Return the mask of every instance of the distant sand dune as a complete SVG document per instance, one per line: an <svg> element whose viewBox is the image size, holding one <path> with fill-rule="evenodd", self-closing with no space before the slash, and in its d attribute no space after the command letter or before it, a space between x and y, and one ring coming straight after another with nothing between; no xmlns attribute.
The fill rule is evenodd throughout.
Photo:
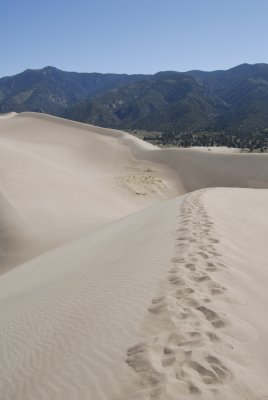
<svg viewBox="0 0 268 400"><path fill-rule="evenodd" d="M194 400L259 400L268 396L268 328L266 316L268 306L267 285L268 155L215 153L188 149L159 149L123 132L91 126L36 113L22 113L0 118L0 259L1 263L0 290L0 400L89 400Z"/></svg>
<svg viewBox="0 0 268 400"><path fill-rule="evenodd" d="M267 166L268 154L232 153L222 153L198 151L193 149L170 148L164 149L158 152L150 152L149 160L163 162L177 172L179 180L187 192L208 187L232 187L267 188L268 184L268 171Z"/></svg>

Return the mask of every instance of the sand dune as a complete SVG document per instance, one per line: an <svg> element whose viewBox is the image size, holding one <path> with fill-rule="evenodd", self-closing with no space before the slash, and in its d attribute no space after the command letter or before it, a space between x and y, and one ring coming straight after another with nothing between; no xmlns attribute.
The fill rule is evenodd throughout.
<svg viewBox="0 0 268 400"><path fill-rule="evenodd" d="M265 316L268 304L266 285L268 279L267 266L268 252L267 245L268 155L216 153L175 149L160 150L122 132L90 126L35 113L22 113L0 118L1 252L0 300L0 400L60 399L157 400L194 399L265 399L268 394L268 328Z"/></svg>
<svg viewBox="0 0 268 400"><path fill-rule="evenodd" d="M63 120L59 118L29 113L21 113L0 122L0 148L1 166L0 199L3 211L0 221L5 230L1 236L1 271L5 270L31 258L50 248L66 241L80 236L121 217L175 195L179 189L167 167L144 160L137 160L131 153L132 147L141 153L146 149L155 150L152 146L132 137L125 139L126 135L121 132L109 131Z"/></svg>
<svg viewBox="0 0 268 400"><path fill-rule="evenodd" d="M176 171L179 179L187 192L208 187L234 187L257 188L267 188L268 177L267 160L267 154L240 153L226 152L221 153L200 151L192 149L175 149L172 148L163 150L158 153L154 152L150 152L149 159L164 163Z"/></svg>

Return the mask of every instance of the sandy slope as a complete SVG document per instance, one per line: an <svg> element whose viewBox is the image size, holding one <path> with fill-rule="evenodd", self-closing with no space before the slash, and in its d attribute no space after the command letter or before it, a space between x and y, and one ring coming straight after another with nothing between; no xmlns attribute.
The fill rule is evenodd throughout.
<svg viewBox="0 0 268 400"><path fill-rule="evenodd" d="M170 148L156 152L151 152L147 155L149 159L164 163L176 171L179 179L187 192L208 187L239 187L262 188L267 188L268 184L267 154L232 153L225 153L207 152L190 149L178 149Z"/></svg>
<svg viewBox="0 0 268 400"><path fill-rule="evenodd" d="M122 132L104 129L31 113L23 113L0 118L1 250L0 302L0 399L80 400L199 399L265 399L268 394L268 328L266 318L268 302L267 289L267 213L268 191L264 189L206 188L212 186L238 186L268 188L267 155L241 154L217 154L186 150L160 150Z"/></svg>
<svg viewBox="0 0 268 400"><path fill-rule="evenodd" d="M176 232L174 257L170 259L168 274L151 303L144 330L147 334L144 339L128 349L127 363L137 372L137 377L127 397L126 392L122 398L137 399L226 399L264 399L268 397L267 356L268 343L267 334L268 329L265 317L268 305L267 286L268 276L267 267L268 251L266 243L268 231L267 224L267 212L268 190L261 191L246 189L212 189L194 192L183 197L179 213L178 228Z"/></svg>
<svg viewBox="0 0 268 400"><path fill-rule="evenodd" d="M107 223L162 200L183 191L172 178L172 173L164 166L133 157L132 150L140 153L147 150L154 151L154 147L120 132L105 130L52 117L30 113L23 113L0 120L0 201L2 212L0 216L0 222L4 229L1 235L1 248L0 253L1 271L18 264L54 246L93 230Z"/></svg>

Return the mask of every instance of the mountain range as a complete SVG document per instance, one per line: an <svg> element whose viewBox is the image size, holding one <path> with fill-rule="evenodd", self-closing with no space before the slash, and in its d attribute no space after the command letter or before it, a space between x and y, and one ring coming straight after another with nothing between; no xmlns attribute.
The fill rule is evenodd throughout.
<svg viewBox="0 0 268 400"><path fill-rule="evenodd" d="M31 111L41 112L106 127L131 130L159 131L164 135L173 131L173 136L185 134L203 135L208 132L217 132L226 135L243 138L257 136L268 137L268 64L242 64L231 69L208 72L195 70L182 73L171 71L162 72L152 75L141 75L86 73L67 72L51 67L47 67L37 70L27 70L14 76L0 78L0 113L12 112Z"/></svg>

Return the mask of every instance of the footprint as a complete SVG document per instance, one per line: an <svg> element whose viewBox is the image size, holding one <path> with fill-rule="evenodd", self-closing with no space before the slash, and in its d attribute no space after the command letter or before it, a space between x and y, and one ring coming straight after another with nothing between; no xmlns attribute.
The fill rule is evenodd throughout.
<svg viewBox="0 0 268 400"><path fill-rule="evenodd" d="M149 347L147 343L143 343L141 342L127 349L127 356L129 357L133 356L137 354L141 354L147 351ZM130 363L131 361L130 359L126 362Z"/></svg>
<svg viewBox="0 0 268 400"><path fill-rule="evenodd" d="M218 257L223 256L221 254L215 251L208 251L208 253L214 257Z"/></svg>
<svg viewBox="0 0 268 400"><path fill-rule="evenodd" d="M180 289L176 291L175 297L178 299L183 298L187 296L188 296L194 292L194 290L188 287L186 288Z"/></svg>
<svg viewBox="0 0 268 400"><path fill-rule="evenodd" d="M213 223L211 222L206 222L204 225L207 227L209 227L213 225Z"/></svg>
<svg viewBox="0 0 268 400"><path fill-rule="evenodd" d="M191 220L190 218L185 218L187 219L182 219L182 223L185 224L187 224L192 221Z"/></svg>
<svg viewBox="0 0 268 400"><path fill-rule="evenodd" d="M185 263L185 268L190 270L191 271L195 271L196 269L195 265L192 263L187 263L186 265Z"/></svg>
<svg viewBox="0 0 268 400"><path fill-rule="evenodd" d="M177 349L184 346L198 346L202 345L203 341L203 338L201 333L197 331L191 331L187 332L179 333L176 332L171 334L168 339L166 346L164 348L164 353L167 354L173 353ZM188 355L189 357L189 352L185 352L186 356Z"/></svg>
<svg viewBox="0 0 268 400"><path fill-rule="evenodd" d="M163 358L162 362L162 366L164 367L168 367L172 365L173 365L176 360L176 357L174 356L171 356Z"/></svg>
<svg viewBox="0 0 268 400"><path fill-rule="evenodd" d="M213 288L211 289L211 293L214 297L216 295L220 295L224 293L224 290L217 288Z"/></svg>
<svg viewBox="0 0 268 400"><path fill-rule="evenodd" d="M212 324L215 328L223 328L227 325L226 324L223 320L219 319L220 320L213 321Z"/></svg>
<svg viewBox="0 0 268 400"><path fill-rule="evenodd" d="M203 301L204 303L208 303L211 302L210 298L204 298Z"/></svg>
<svg viewBox="0 0 268 400"><path fill-rule="evenodd" d="M205 259L208 259L209 257L206 253L202 252L198 252L199 255Z"/></svg>
<svg viewBox="0 0 268 400"><path fill-rule="evenodd" d="M171 262L174 263L184 263L185 262L184 258L180 257L181 258L178 258L175 257L171 259Z"/></svg>
<svg viewBox="0 0 268 400"><path fill-rule="evenodd" d="M174 349L171 348L167 346L165 346L163 350L164 354L166 355L174 353Z"/></svg>
<svg viewBox="0 0 268 400"><path fill-rule="evenodd" d="M197 272L190 278L193 280L197 282L204 282L211 281L211 277L210 279L209 275L198 272Z"/></svg>
<svg viewBox="0 0 268 400"><path fill-rule="evenodd" d="M182 306L189 307L195 307L195 308L199 306L200 303L196 300L192 298L188 297L185 298L180 302L184 305Z"/></svg>
<svg viewBox="0 0 268 400"><path fill-rule="evenodd" d="M214 384L218 384L226 382L232 378L232 373L219 359L214 356L209 355L204 359L204 363L203 365L199 362L192 360L188 360L188 366L194 370L199 374L201 379L204 383L209 385Z"/></svg>
<svg viewBox="0 0 268 400"><path fill-rule="evenodd" d="M213 371L205 367L201 364L198 362L191 360L189 361L188 362L188 366L198 373L202 381L206 384L214 384L219 382L219 380L217 374Z"/></svg>
<svg viewBox="0 0 268 400"><path fill-rule="evenodd" d="M192 238L188 240L190 243L197 243L197 240L193 238Z"/></svg>
<svg viewBox="0 0 268 400"><path fill-rule="evenodd" d="M148 309L149 312L154 314L158 314L166 312L167 308L167 304L166 302L162 302L162 303L157 304L150 307Z"/></svg>
<svg viewBox="0 0 268 400"><path fill-rule="evenodd" d="M203 313L203 314L209 322L213 321L220 319L219 318L218 314L212 310L208 308L203 306L200 306L196 309Z"/></svg>
<svg viewBox="0 0 268 400"><path fill-rule="evenodd" d="M209 262L207 263L208 265L206 269L207 271L212 272L216 272L217 270L217 268L213 263Z"/></svg>
<svg viewBox="0 0 268 400"><path fill-rule="evenodd" d="M182 249L186 247L189 243L187 242L181 242L183 241L180 242L176 244L175 245L176 248L178 248Z"/></svg>
<svg viewBox="0 0 268 400"><path fill-rule="evenodd" d="M214 282L213 283L209 285L210 290L212 295L220 295L225 293L226 292L226 288Z"/></svg>
<svg viewBox="0 0 268 400"><path fill-rule="evenodd" d="M186 241L190 240L190 238L185 236L181 236L183 237L179 237L175 240L180 241Z"/></svg>
<svg viewBox="0 0 268 400"><path fill-rule="evenodd" d="M199 249L202 250L213 249L213 246L209 244L205 244L203 245L199 245Z"/></svg>
<svg viewBox="0 0 268 400"><path fill-rule="evenodd" d="M211 355L210 355L206 357L206 359L211 366L211 367L214 371L218 377L219 381L223 382L224 381L229 380L232 376L231 371L229 371L225 365L217 358Z"/></svg>
<svg viewBox="0 0 268 400"><path fill-rule="evenodd" d="M160 372L156 370L154 363L154 357L151 357L152 354L159 351L157 342L159 338L155 337L148 341L139 343L132 347L127 350L127 357L126 361L129 366L133 368L135 372L142 373L144 382L151 386L152 385L154 386L163 384L165 382L166 378L165 374Z"/></svg>
<svg viewBox="0 0 268 400"><path fill-rule="evenodd" d="M160 302L164 300L165 298L165 296L159 296L157 297L156 297L152 299L152 303L155 304Z"/></svg>
<svg viewBox="0 0 268 400"><path fill-rule="evenodd" d="M201 390L194 384L191 382L188 383L189 393L192 394L201 394Z"/></svg>
<svg viewBox="0 0 268 400"><path fill-rule="evenodd" d="M213 332L208 332L206 333L211 342L220 342L220 338Z"/></svg>
<svg viewBox="0 0 268 400"><path fill-rule="evenodd" d="M214 268L212 267L216 268L215 264L212 262L207 262L207 266L210 268Z"/></svg>
<svg viewBox="0 0 268 400"><path fill-rule="evenodd" d="M173 275L169 277L169 279L170 283L177 286L181 286L185 285L185 283L183 279L176 275Z"/></svg>
<svg viewBox="0 0 268 400"><path fill-rule="evenodd" d="M194 262L200 261L196 256L196 254L191 252L190 251L188 255L190 259L190 260Z"/></svg>
<svg viewBox="0 0 268 400"><path fill-rule="evenodd" d="M220 317L217 313L210 309L206 307L202 306L198 307L196 309L203 313L207 320L216 328L222 328L226 326L226 322L222 319Z"/></svg>
<svg viewBox="0 0 268 400"><path fill-rule="evenodd" d="M220 241L218 239L212 238L207 239L212 243L220 243Z"/></svg>

